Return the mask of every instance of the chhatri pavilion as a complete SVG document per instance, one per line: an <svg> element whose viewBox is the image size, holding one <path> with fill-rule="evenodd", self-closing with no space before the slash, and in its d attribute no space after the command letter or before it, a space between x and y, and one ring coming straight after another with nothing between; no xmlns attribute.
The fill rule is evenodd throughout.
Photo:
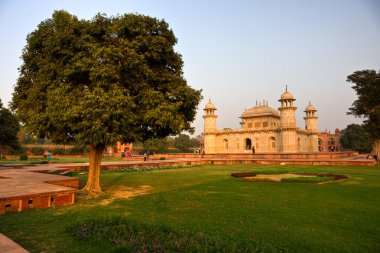
<svg viewBox="0 0 380 253"><path fill-rule="evenodd" d="M297 128L296 119L296 112L297 108L294 103L295 99L291 93L286 90L279 100L280 106L277 110L269 106L267 100L256 104L256 106L246 110L240 116L241 120L239 129L230 129L218 130L216 122L217 117L215 105L209 101L204 108L204 150L206 154L217 153L251 153L254 151L260 153L287 153L310 152L318 152L318 129L317 125L318 121L317 111L315 107L309 103L304 110L305 129Z"/></svg>

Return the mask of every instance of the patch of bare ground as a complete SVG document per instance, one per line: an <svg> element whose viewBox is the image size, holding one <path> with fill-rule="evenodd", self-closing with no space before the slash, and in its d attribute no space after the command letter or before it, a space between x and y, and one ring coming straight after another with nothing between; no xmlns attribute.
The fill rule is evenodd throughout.
<svg viewBox="0 0 380 253"><path fill-rule="evenodd" d="M342 181L348 179L348 177L344 175L330 174L308 173L295 173L273 174L267 174L245 173L233 173L230 175L238 178L243 181L260 182L281 182L283 178L284 179L291 178L314 178L319 177L332 178L331 180L322 182L318 182L318 180L314 182L304 182L306 183L310 183L325 184L333 182Z"/></svg>
<svg viewBox="0 0 380 253"><path fill-rule="evenodd" d="M251 177L244 177L244 180L249 181L268 182L280 182L283 178L310 177L316 177L316 175L304 175L288 173L286 174L259 174L255 176Z"/></svg>
<svg viewBox="0 0 380 253"><path fill-rule="evenodd" d="M107 205L113 202L114 200L119 199L129 199L136 196L143 195L150 193L152 187L149 185L140 185L142 186L134 187L130 187L122 186L112 187L107 190L107 193L111 196L108 198L103 200L98 204L103 205Z"/></svg>

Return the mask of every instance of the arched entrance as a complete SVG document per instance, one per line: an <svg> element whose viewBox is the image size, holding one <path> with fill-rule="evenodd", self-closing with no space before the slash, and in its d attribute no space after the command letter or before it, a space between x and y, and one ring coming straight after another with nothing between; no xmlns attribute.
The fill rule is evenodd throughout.
<svg viewBox="0 0 380 253"><path fill-rule="evenodd" d="M333 150L334 152L336 148L335 145L335 140L333 138L329 138L328 141L328 150L332 152Z"/></svg>
<svg viewBox="0 0 380 253"><path fill-rule="evenodd" d="M251 150L252 146L252 142L251 139L247 138L245 140L245 144L246 150Z"/></svg>
<svg viewBox="0 0 380 253"><path fill-rule="evenodd" d="M228 150L228 141L229 140L225 139L223 141L223 148L226 150Z"/></svg>

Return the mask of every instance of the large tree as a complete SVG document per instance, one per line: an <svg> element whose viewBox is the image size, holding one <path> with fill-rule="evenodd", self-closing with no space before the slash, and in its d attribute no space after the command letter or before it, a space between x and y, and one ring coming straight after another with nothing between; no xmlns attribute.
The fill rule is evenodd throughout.
<svg viewBox="0 0 380 253"><path fill-rule="evenodd" d="M367 131L370 135L373 142L373 151L379 158L380 150L380 83L380 70L378 73L374 70L364 70L360 71L357 71L347 77L347 81L353 84L352 88L356 91L358 98L354 102L350 108L348 113L356 116L365 118L364 125Z"/></svg>
<svg viewBox="0 0 380 253"><path fill-rule="evenodd" d="M27 43L22 55L23 64L20 69L20 75L15 86L11 107L32 133L41 136L45 136L54 142L64 143L73 142L89 145L90 151L89 174L87 184L83 190L92 193L101 193L99 180L100 164L103 151L107 145L112 145L118 141L127 142L178 134L184 130L193 130L190 124L195 118L196 110L201 98L200 91L189 87L183 76L183 63L181 55L174 50L177 39L165 21L142 15L130 14L113 17L98 14L91 20L81 20L65 11L55 11L51 18L40 23L35 31L28 35Z"/></svg>
<svg viewBox="0 0 380 253"><path fill-rule="evenodd" d="M2 103L0 99L0 160L3 156L3 151L8 148L17 149L19 149L19 144L17 135L20 128L18 120L17 121L16 116L11 113L11 111L6 108L4 108Z"/></svg>
<svg viewBox="0 0 380 253"><path fill-rule="evenodd" d="M340 140L341 145L345 149L355 150L360 152L364 152L366 153L371 151L372 147L372 141L370 135L362 125L355 124L351 124L346 127L346 128L342 130Z"/></svg>

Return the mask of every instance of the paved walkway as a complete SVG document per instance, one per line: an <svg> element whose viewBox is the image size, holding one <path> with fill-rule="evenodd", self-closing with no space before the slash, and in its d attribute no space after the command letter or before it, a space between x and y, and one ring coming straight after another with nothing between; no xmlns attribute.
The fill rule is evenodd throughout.
<svg viewBox="0 0 380 253"><path fill-rule="evenodd" d="M0 233L0 253L27 253L30 252L26 250L16 243L7 237Z"/></svg>

